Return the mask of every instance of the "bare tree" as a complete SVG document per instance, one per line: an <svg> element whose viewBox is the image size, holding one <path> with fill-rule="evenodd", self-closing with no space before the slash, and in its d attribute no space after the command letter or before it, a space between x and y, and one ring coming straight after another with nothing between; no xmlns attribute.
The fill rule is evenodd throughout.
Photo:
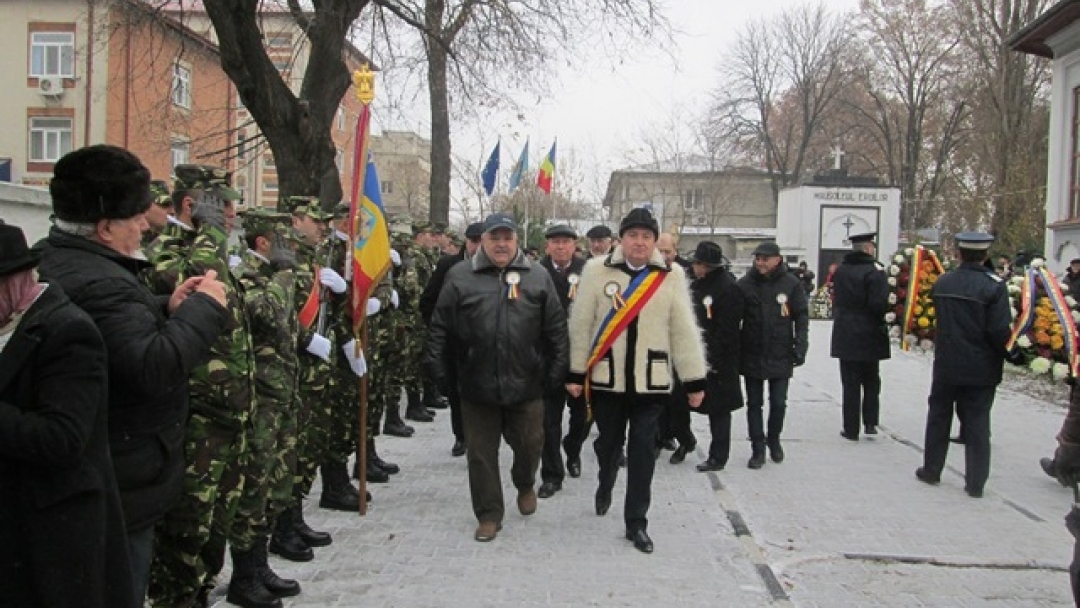
<svg viewBox="0 0 1080 608"><path fill-rule="evenodd" d="M803 6L784 12L774 19L752 21L744 27L730 51L732 56L720 66L720 81L715 92L710 133L715 140L732 140L749 159L760 161L768 173L776 197L782 187L799 182L806 166L811 144L841 91L849 79L845 54L850 33L847 15L828 11L823 4Z"/></svg>
<svg viewBox="0 0 1080 608"><path fill-rule="evenodd" d="M998 236L998 244L1006 249L1039 247L1044 233L1043 218L1030 213L1031 208L1043 208L1046 164L1045 149L1048 66L1047 61L1025 54L1011 52L1005 43L1008 37L1033 20L1049 5L1049 0L950 0L969 66L968 74L974 94L972 100L973 123L982 126L978 137L973 136L966 150L976 161L969 164L980 173L967 176L973 198L989 197L984 202L989 209L989 226Z"/></svg>
<svg viewBox="0 0 1080 608"><path fill-rule="evenodd" d="M459 109L513 105L507 91L526 91L539 95L545 94L554 62L575 62L574 51L584 39L608 45L608 56L616 56L641 39L664 39L669 31L658 0L372 0L375 4L413 27L422 37L422 52L426 58L424 78L428 91L431 114L431 220L446 222L449 214L452 155L450 136L451 102Z"/></svg>

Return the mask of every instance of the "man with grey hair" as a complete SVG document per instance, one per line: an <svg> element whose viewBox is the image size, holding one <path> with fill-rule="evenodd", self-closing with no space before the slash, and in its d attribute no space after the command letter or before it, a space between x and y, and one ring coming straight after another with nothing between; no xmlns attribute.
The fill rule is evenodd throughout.
<svg viewBox="0 0 1080 608"><path fill-rule="evenodd" d="M881 385L878 362L890 358L889 337L884 317L889 307L889 290L884 268L876 259L875 231L849 236L853 251L844 256L843 261L833 276L834 318L831 347L831 357L839 359L842 387L843 437L854 442L859 439L860 417L867 436L877 434L880 407L879 396Z"/></svg>

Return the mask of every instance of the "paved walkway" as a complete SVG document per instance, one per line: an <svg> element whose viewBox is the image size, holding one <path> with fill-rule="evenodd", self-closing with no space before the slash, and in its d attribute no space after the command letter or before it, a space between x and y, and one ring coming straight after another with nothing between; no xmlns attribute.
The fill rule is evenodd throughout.
<svg viewBox="0 0 1080 608"><path fill-rule="evenodd" d="M366 517L319 509L314 496L305 509L309 523L334 535L333 545L316 550L316 560L302 565L271 558L279 573L300 579L304 593L285 602L290 607L669 606L906 606L1072 606L1066 570L1073 544L1062 521L1072 494L1042 474L1036 460L1050 452L1064 413L1061 391L1048 401L1008 387L1000 391L993 411L993 461L984 499L972 499L963 492L963 453L953 447L941 485L933 488L917 482L912 473L919 466L930 371L930 357L898 352L883 367L882 435L855 443L840 438L839 368L827 355L831 323L817 320L811 324L811 353L792 383L785 434L786 461L753 472L744 466L749 453L743 414L735 414L731 463L719 474L699 474L693 466L704 458L709 435L705 417L693 416L699 450L680 466L669 465L666 451L657 466L649 530L657 546L654 555L640 554L624 539L621 506L625 477L621 475L612 511L602 519L593 513L596 466L591 450L584 450L584 473L528 517L517 514L508 474L510 453L504 447L503 468L508 506L504 529L492 543L475 543L464 458L450 458L449 413L441 410L434 424L413 423L418 433L410 439L379 438L380 454L404 468L389 484L372 485L374 500Z"/></svg>

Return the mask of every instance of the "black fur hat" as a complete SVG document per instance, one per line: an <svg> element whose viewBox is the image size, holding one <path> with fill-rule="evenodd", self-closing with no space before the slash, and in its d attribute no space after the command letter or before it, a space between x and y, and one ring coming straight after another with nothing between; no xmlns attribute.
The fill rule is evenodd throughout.
<svg viewBox="0 0 1080 608"><path fill-rule="evenodd" d="M126 219L146 211L151 203L150 172L135 155L123 148L107 145L94 145L73 151L63 157L55 164L53 177L49 187L55 215L60 220L82 223L92 223L104 219Z"/></svg>
<svg viewBox="0 0 1080 608"><path fill-rule="evenodd" d="M620 239L626 231L635 227L648 229L653 233L654 237L658 237L659 233L659 226L656 220L648 209L639 207L631 210L621 222L619 228Z"/></svg>

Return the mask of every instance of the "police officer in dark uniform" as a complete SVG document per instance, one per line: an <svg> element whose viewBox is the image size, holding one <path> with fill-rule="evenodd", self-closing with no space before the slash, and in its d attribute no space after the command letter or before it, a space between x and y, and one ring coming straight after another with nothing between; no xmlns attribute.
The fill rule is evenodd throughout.
<svg viewBox="0 0 1080 608"><path fill-rule="evenodd" d="M561 489L565 474L568 470L572 478L580 476L580 451L587 432L587 410L584 396L570 397L562 385L555 389L550 389L545 393L544 442L541 458L541 475L542 483L538 491L538 498L549 498ZM546 254L539 264L550 273L564 311L568 315L585 262L580 258L574 255L578 234L571 226L564 224L550 226L545 232ZM569 405L570 412L570 428L564 440L562 436L563 409ZM565 470L560 447L560 439L567 455Z"/></svg>
<svg viewBox="0 0 1080 608"><path fill-rule="evenodd" d="M890 358L890 346L884 316L888 309L889 288L884 268L876 259L875 231L849 236L853 251L846 255L834 275L834 320L831 345L831 357L839 359L843 395L842 399L843 427L840 435L855 442L859 439L860 414L867 435L876 434L879 421L879 396L881 385L879 370L879 361Z"/></svg>
<svg viewBox="0 0 1080 608"><path fill-rule="evenodd" d="M983 265L994 237L985 232L958 233L955 238L962 262L961 266L942 275L931 290L937 318L937 334L931 391L929 395L923 466L916 470L916 478L927 484L938 484L946 459L954 407L964 421L965 453L965 490L971 497L982 497L990 466L990 412L997 386L1001 382L1003 361L1010 356L1004 347L1010 335L1011 316L1006 286L1002 279Z"/></svg>

